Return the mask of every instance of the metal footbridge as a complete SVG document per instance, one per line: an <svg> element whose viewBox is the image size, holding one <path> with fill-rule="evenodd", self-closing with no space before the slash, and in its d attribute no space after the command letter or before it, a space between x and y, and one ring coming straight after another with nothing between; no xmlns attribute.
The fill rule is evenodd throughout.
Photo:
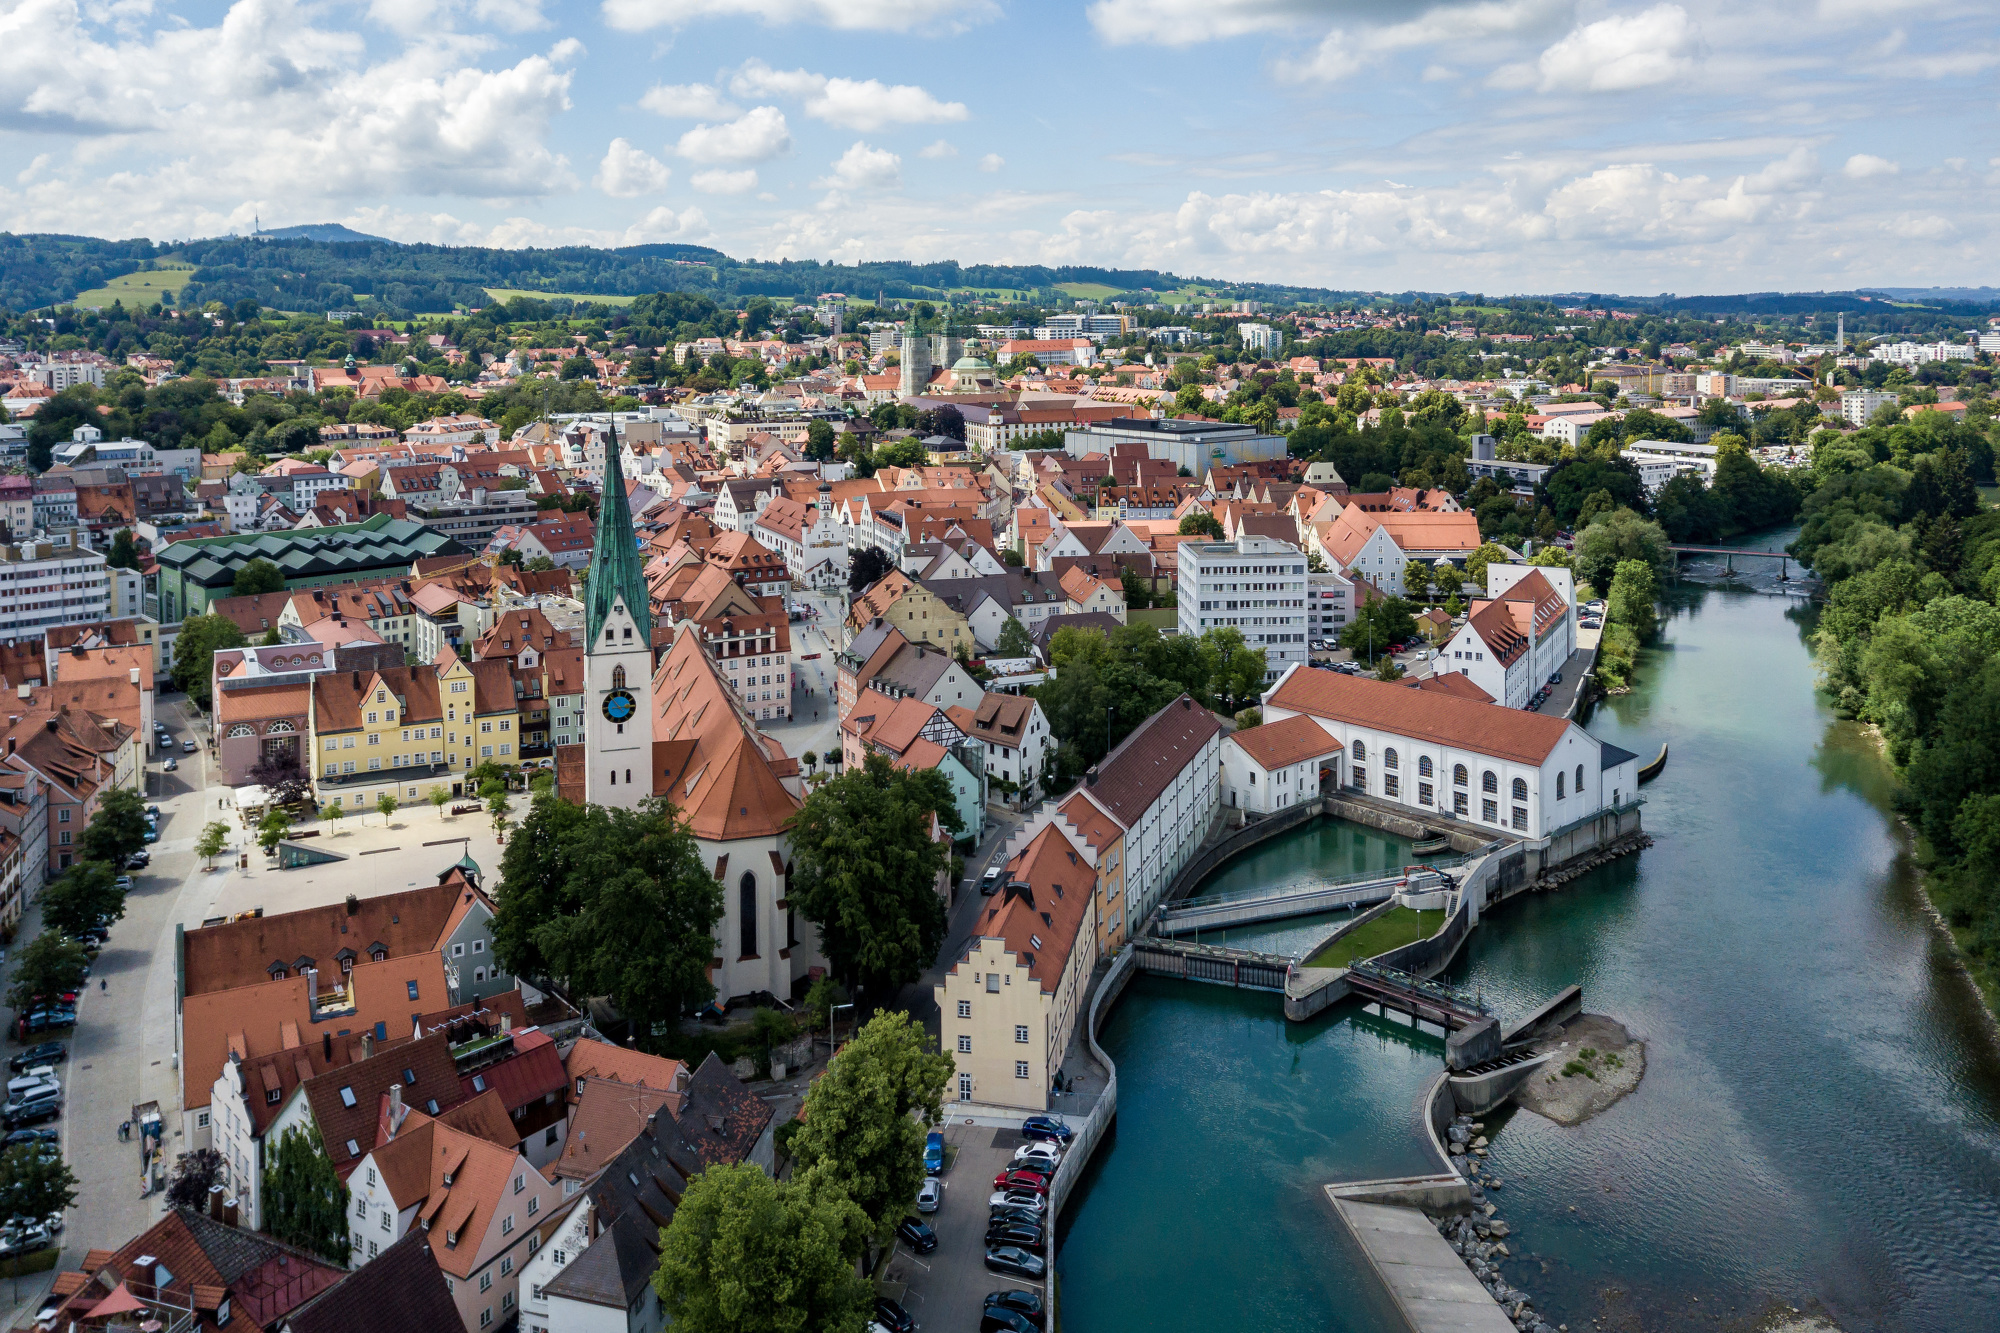
<svg viewBox="0 0 2000 1333"><path fill-rule="evenodd" d="M1472 1026L1493 1017L1492 1007L1480 995L1371 961L1360 961L1350 966L1345 975L1351 994L1366 1003L1374 1003L1450 1029Z"/></svg>
<svg viewBox="0 0 2000 1333"><path fill-rule="evenodd" d="M1305 888L1252 896L1187 898L1161 907L1154 927L1158 935L1172 937L1380 903L1405 890L1416 891L1448 887L1447 877L1439 872L1459 866L1465 858L1452 858L1408 866L1389 875L1371 870L1329 880Z"/></svg>

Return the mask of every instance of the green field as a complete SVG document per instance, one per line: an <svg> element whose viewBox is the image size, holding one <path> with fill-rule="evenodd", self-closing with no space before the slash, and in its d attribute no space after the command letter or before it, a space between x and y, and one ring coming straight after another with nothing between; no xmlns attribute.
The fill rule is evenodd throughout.
<svg viewBox="0 0 2000 1333"><path fill-rule="evenodd" d="M149 270L144 270L114 278L101 287L79 294L72 303L79 307L108 307L115 301L122 301L127 307L148 306L161 299L162 292L178 294L191 278L195 270L195 265L167 263Z"/></svg>
<svg viewBox="0 0 2000 1333"><path fill-rule="evenodd" d="M1430 936L1444 923L1443 910L1423 912L1399 906L1337 939L1308 961L1306 965L1316 967L1345 967L1354 958L1368 958Z"/></svg>
<svg viewBox="0 0 2000 1333"><path fill-rule="evenodd" d="M1177 630L1178 622L1178 609L1173 607L1127 609L1127 623L1137 625L1150 625L1164 632L1171 632Z"/></svg>
<svg viewBox="0 0 2000 1333"><path fill-rule="evenodd" d="M487 295L497 302L505 302L517 296L538 300L566 299L575 302L593 302L611 305L627 305L637 298L632 295L613 295L565 292L551 292L517 289L486 288Z"/></svg>

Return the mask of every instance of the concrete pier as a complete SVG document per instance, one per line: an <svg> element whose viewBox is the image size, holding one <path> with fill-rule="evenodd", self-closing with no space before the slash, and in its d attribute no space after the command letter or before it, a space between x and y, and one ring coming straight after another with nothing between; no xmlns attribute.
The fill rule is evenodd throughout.
<svg viewBox="0 0 2000 1333"><path fill-rule="evenodd" d="M1513 1323L1423 1212L1411 1207L1378 1204L1342 1197L1338 1186L1327 1186L1328 1197L1340 1219L1359 1244L1389 1292L1411 1333L1516 1333Z"/></svg>

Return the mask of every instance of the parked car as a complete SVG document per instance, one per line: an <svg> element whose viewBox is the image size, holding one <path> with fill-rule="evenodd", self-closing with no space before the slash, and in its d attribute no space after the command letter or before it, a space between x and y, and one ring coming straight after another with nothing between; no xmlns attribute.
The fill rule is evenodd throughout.
<svg viewBox="0 0 2000 1333"><path fill-rule="evenodd" d="M50 1067L66 1059L67 1049L65 1042L52 1041L38 1044L14 1056L9 1062L9 1069L16 1074L37 1066Z"/></svg>
<svg viewBox="0 0 2000 1333"><path fill-rule="evenodd" d="M892 1299L877 1296L874 1307L874 1321L894 1333L914 1333L916 1321L902 1306Z"/></svg>
<svg viewBox="0 0 2000 1333"><path fill-rule="evenodd" d="M926 1254L935 1250L938 1242L935 1233L929 1225L915 1217L906 1217L897 1225L896 1236L918 1254Z"/></svg>
<svg viewBox="0 0 2000 1333"><path fill-rule="evenodd" d="M115 878L115 887L124 892L130 892L133 887L134 883L132 876L128 875L121 875Z"/></svg>
<svg viewBox="0 0 2000 1333"><path fill-rule="evenodd" d="M33 1012L19 1020L16 1028L21 1040L32 1034L73 1026L75 1022L74 1011L42 1011Z"/></svg>
<svg viewBox="0 0 2000 1333"><path fill-rule="evenodd" d="M1031 1209L1039 1213L1045 1209L1047 1201L1044 1196L1025 1190L1006 1190L993 1193L989 1199L989 1207L1016 1206Z"/></svg>
<svg viewBox="0 0 2000 1333"><path fill-rule="evenodd" d="M1056 1117L1037 1114L1024 1119L1020 1132L1029 1139L1051 1141L1066 1145L1074 1136L1075 1131L1062 1120Z"/></svg>
<svg viewBox="0 0 2000 1333"><path fill-rule="evenodd" d="M1547 684L1551 687L1561 684L1561 672L1557 671L1548 678Z"/></svg>
<svg viewBox="0 0 2000 1333"><path fill-rule="evenodd" d="M1012 1157L1015 1167L1027 1167L1037 1169L1045 1169L1053 1173L1061 1157L1061 1149L1055 1144L1045 1141L1037 1141L1019 1146Z"/></svg>
<svg viewBox="0 0 2000 1333"><path fill-rule="evenodd" d="M27 1144L43 1144L53 1151L59 1143L60 1135L57 1130L45 1128L36 1129L32 1128L12 1131L6 1134L4 1140L0 1140L0 1151Z"/></svg>
<svg viewBox="0 0 2000 1333"><path fill-rule="evenodd" d="M1046 1313L1040 1293L1017 1289L989 1293L984 1299L984 1307L989 1310L997 1308L1006 1310L1027 1318L1033 1327L1040 1328L1045 1325Z"/></svg>
<svg viewBox="0 0 2000 1333"><path fill-rule="evenodd" d="M177 771L178 765L177 759L173 756L169 756L163 761L162 768L162 772L172 772Z"/></svg>
<svg viewBox="0 0 2000 1333"><path fill-rule="evenodd" d="M53 1242L48 1230L38 1223L24 1227L0 1229L0 1258L20 1256L49 1248Z"/></svg>
<svg viewBox="0 0 2000 1333"><path fill-rule="evenodd" d="M1004 1170L997 1174L994 1181L994 1188L998 1190L1021 1189L1044 1195L1048 1192L1050 1176L1042 1172L1023 1168Z"/></svg>
<svg viewBox="0 0 2000 1333"><path fill-rule="evenodd" d="M149 826L144 835L144 841L149 844L154 843L160 840L160 835L157 828Z"/></svg>
<svg viewBox="0 0 2000 1333"><path fill-rule="evenodd" d="M933 1130L926 1135L924 1155L924 1168L927 1176L939 1176L944 1168L945 1151L944 1138L941 1132Z"/></svg>
<svg viewBox="0 0 2000 1333"><path fill-rule="evenodd" d="M920 1213L936 1213L941 1202L941 1182L935 1177L927 1177L920 1188L916 1201L916 1205Z"/></svg>
<svg viewBox="0 0 2000 1333"><path fill-rule="evenodd" d="M1002 1307L987 1306L982 1309L979 1327L980 1333L1035 1333L1040 1327L1022 1314Z"/></svg>
<svg viewBox="0 0 2000 1333"><path fill-rule="evenodd" d="M1026 1225L1041 1225L1045 1219L1045 1214L1013 1205L1002 1205L989 1210L989 1226L1005 1223L1018 1223Z"/></svg>
<svg viewBox="0 0 2000 1333"><path fill-rule="evenodd" d="M182 743L182 752L190 754L195 753L198 748L197 742L191 738Z"/></svg>
<svg viewBox="0 0 2000 1333"><path fill-rule="evenodd" d="M1032 1280L1041 1280L1046 1272L1046 1263L1041 1257L1017 1246L993 1246L986 1249L984 1258L985 1266L990 1270Z"/></svg>
<svg viewBox="0 0 2000 1333"><path fill-rule="evenodd" d="M987 869L981 878L980 887L983 896L990 896L998 890L1002 881L1002 867L996 865Z"/></svg>
<svg viewBox="0 0 2000 1333"><path fill-rule="evenodd" d="M59 1088L50 1088L37 1095L7 1105L4 1116L6 1129L11 1130L60 1117L63 1101L62 1094Z"/></svg>
<svg viewBox="0 0 2000 1333"><path fill-rule="evenodd" d="M984 1239L987 1246L1002 1245L1017 1246L1036 1253L1043 1253L1047 1247L1042 1226L1032 1223L1001 1220L989 1223Z"/></svg>
<svg viewBox="0 0 2000 1333"><path fill-rule="evenodd" d="M150 853L142 849L132 854L127 863L127 869L142 869L150 866Z"/></svg>

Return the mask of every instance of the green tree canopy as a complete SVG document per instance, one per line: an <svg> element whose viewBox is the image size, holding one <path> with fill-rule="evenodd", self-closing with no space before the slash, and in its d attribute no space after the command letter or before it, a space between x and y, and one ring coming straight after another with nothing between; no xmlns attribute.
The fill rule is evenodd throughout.
<svg viewBox="0 0 2000 1333"><path fill-rule="evenodd" d="M1626 560L1618 563L1608 598L1609 619L1629 627L1642 640L1650 636L1657 624L1657 612L1655 607L1656 583L1653 567L1644 560Z"/></svg>
<svg viewBox="0 0 2000 1333"><path fill-rule="evenodd" d="M136 570L139 566L139 551L133 532L128 528L121 528L114 535L110 552L107 557L107 563L110 567Z"/></svg>
<svg viewBox="0 0 2000 1333"><path fill-rule="evenodd" d="M33 1008L40 998L62 995L78 990L86 978L87 953L81 944L56 929L46 928L19 951L14 963L13 978L6 995L8 1005L21 1014Z"/></svg>
<svg viewBox="0 0 2000 1333"><path fill-rule="evenodd" d="M1201 510L1194 510L1183 516L1177 530L1180 535L1195 535L1206 536L1214 540L1224 540L1225 533L1219 520L1211 513Z"/></svg>
<svg viewBox="0 0 2000 1333"><path fill-rule="evenodd" d="M113 788L102 797L90 823L77 838L77 854L81 859L101 861L121 869L132 855L146 846L145 835L147 828L144 800L136 790L129 788Z"/></svg>
<svg viewBox="0 0 2000 1333"><path fill-rule="evenodd" d="M217 649L246 646L248 640L236 623L225 616L217 614L187 616L174 643L174 660L171 675L176 687L205 708L211 705L211 680L213 656Z"/></svg>
<svg viewBox="0 0 2000 1333"><path fill-rule="evenodd" d="M275 563L262 558L257 558L249 561L237 571L232 584L232 594L238 596L255 595L280 591L285 587L285 576Z"/></svg>
<svg viewBox="0 0 2000 1333"><path fill-rule="evenodd" d="M44 891L42 919L45 927L73 936L85 930L122 918L125 910L125 892L115 884L118 872L104 861L77 861Z"/></svg>
<svg viewBox="0 0 2000 1333"><path fill-rule="evenodd" d="M73 1206L77 1198L78 1181L60 1154L44 1151L44 1144L23 1142L0 1154L0 1206L6 1217L40 1219L65 1212Z"/></svg>
<svg viewBox="0 0 2000 1333"><path fill-rule="evenodd" d="M997 638L993 656L1005 659L1033 656L1035 652L1032 638L1019 621L1012 616L1008 616Z"/></svg>
<svg viewBox="0 0 2000 1333"><path fill-rule="evenodd" d="M1618 564L1626 560L1640 560L1659 572L1670 570L1673 558L1664 530L1658 524L1642 518L1632 510L1622 508L1599 516L1579 534L1572 550L1571 566L1579 581L1603 587L1608 584Z"/></svg>
<svg viewBox="0 0 2000 1333"><path fill-rule="evenodd" d="M868 1220L823 1169L796 1174L784 1183L772 1179L752 1163L712 1165L691 1181L668 1226L661 1231L660 1261L653 1284L676 1331L688 1333L863 1333L872 1309L873 1285L855 1271Z"/></svg>
<svg viewBox="0 0 2000 1333"><path fill-rule="evenodd" d="M502 858L502 880L494 925L495 947L503 963L521 975L561 977L574 995L607 996L639 1033L649 1033L714 996L706 971L715 950L714 927L723 917L723 891L703 861L691 833L666 801L650 802L637 811L573 805L548 792L534 797L527 817L510 837Z"/></svg>
<svg viewBox="0 0 2000 1333"><path fill-rule="evenodd" d="M1402 598L1376 597L1360 606L1340 633L1339 644L1360 659L1372 661L1388 650L1390 644L1408 641L1416 637L1415 606Z"/></svg>
<svg viewBox="0 0 2000 1333"><path fill-rule="evenodd" d="M935 770L908 771L892 767L887 757L875 752L861 765L817 786L807 797L791 826L794 867L790 898L801 915L820 928L821 947L836 974L875 993L891 991L916 979L929 965L944 940L945 914L936 879L950 865L950 844L931 837L932 816L953 834L963 831L949 780Z"/></svg>
<svg viewBox="0 0 2000 1333"><path fill-rule="evenodd" d="M925 1131L942 1119L942 1094L954 1071L953 1057L937 1050L935 1041L906 1013L887 1011L876 1014L830 1061L824 1074L810 1086L801 1115L802 1126L791 1143L797 1170L823 1169L864 1213L870 1235L884 1238L908 1211L925 1176L922 1158Z"/></svg>

